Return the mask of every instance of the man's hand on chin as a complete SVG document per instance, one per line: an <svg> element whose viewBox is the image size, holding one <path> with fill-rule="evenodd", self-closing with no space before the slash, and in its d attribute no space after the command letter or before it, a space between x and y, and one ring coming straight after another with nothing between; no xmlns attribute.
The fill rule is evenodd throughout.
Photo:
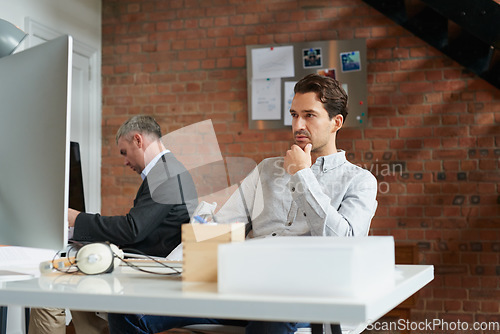
<svg viewBox="0 0 500 334"><path fill-rule="evenodd" d="M303 151L299 146L295 144L291 146L291 147L287 152L284 158L284 167L287 172L291 175L293 175L300 170L311 167L312 163L311 152L312 148L312 144L308 143L305 147Z"/></svg>

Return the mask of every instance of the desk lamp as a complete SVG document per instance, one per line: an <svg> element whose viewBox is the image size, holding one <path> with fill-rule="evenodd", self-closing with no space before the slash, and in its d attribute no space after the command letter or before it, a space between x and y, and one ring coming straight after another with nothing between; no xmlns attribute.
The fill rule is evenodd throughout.
<svg viewBox="0 0 500 334"><path fill-rule="evenodd" d="M2 19L0 19L0 58L7 56L13 53L14 51L28 34L9 22Z"/></svg>

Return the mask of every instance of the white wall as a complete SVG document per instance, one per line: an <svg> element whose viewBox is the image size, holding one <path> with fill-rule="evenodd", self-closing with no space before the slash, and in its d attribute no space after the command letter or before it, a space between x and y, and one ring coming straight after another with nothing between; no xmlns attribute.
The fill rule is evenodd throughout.
<svg viewBox="0 0 500 334"><path fill-rule="evenodd" d="M21 29L26 30L25 23L25 18L29 17L34 20L42 23L58 31L71 35L76 39L98 50L101 50L101 0L0 0L0 18L8 21L16 25Z"/></svg>

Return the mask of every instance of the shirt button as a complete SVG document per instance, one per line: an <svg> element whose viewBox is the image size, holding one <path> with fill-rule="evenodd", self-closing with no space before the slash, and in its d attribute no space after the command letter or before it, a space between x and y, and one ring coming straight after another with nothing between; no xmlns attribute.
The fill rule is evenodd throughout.
<svg viewBox="0 0 500 334"><path fill-rule="evenodd" d="M291 190L293 193L295 191L295 187L292 187Z"/></svg>
<svg viewBox="0 0 500 334"><path fill-rule="evenodd" d="M304 211L303 215L306 216L306 213Z"/></svg>
<svg viewBox="0 0 500 334"><path fill-rule="evenodd" d="M276 236L276 233L272 233L272 236Z"/></svg>
<svg viewBox="0 0 500 334"><path fill-rule="evenodd" d="M286 225L291 226L292 224L292 222L288 222L288 224Z"/></svg>

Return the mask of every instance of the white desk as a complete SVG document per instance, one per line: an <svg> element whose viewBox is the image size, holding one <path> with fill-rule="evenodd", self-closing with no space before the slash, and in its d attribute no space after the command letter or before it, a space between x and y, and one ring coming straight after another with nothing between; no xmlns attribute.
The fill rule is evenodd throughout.
<svg viewBox="0 0 500 334"><path fill-rule="evenodd" d="M263 295L250 295L218 294L216 284L200 283L183 283L180 278L164 277L137 272L127 268L121 267L113 273L94 276L69 275L55 274L27 280L0 283L0 304L33 307L59 307L72 309L129 313L140 313L166 315L234 319L293 321L317 323L361 323L376 320L423 287L433 279L433 266L421 265L398 265L394 280L394 286L357 299L327 297L304 298Z"/></svg>

